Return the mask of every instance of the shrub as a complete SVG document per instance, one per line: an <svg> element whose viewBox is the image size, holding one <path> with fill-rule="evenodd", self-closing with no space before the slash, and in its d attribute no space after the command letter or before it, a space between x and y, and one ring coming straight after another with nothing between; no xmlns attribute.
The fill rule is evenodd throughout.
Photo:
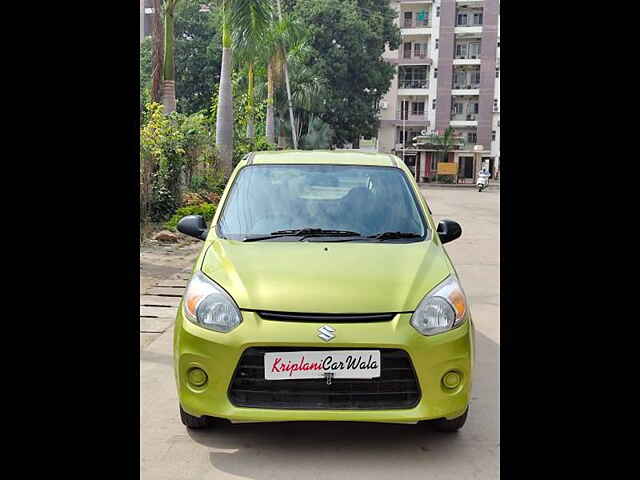
<svg viewBox="0 0 640 480"><path fill-rule="evenodd" d="M438 175L437 179L438 181L438 183L447 184L453 184L454 182L454 175Z"/></svg>
<svg viewBox="0 0 640 480"><path fill-rule="evenodd" d="M202 203L202 204L183 207L177 210L173 216L164 224L165 228L169 230L175 231L177 224L182 217L189 215L202 215L207 223L211 222L215 213L217 206L212 204Z"/></svg>

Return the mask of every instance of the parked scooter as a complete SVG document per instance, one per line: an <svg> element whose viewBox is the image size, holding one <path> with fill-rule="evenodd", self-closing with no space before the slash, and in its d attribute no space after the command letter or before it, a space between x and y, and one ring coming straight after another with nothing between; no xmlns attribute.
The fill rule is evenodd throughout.
<svg viewBox="0 0 640 480"><path fill-rule="evenodd" d="M477 183L478 191L481 192L486 188L488 187L490 174L488 170L484 169L479 172L478 177Z"/></svg>

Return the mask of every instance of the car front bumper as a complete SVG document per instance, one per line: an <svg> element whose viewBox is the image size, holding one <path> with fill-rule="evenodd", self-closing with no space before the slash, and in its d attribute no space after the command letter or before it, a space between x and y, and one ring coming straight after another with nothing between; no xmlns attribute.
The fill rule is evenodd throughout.
<svg viewBox="0 0 640 480"><path fill-rule="evenodd" d="M335 340L326 343L317 336L317 331L324 323L306 323L264 320L255 313L242 311L243 322L231 333L218 333L201 328L185 319L179 306L174 333L174 367L180 404L187 413L199 417L203 415L227 419L236 422L291 421L352 421L408 423L438 418L454 418L465 412L470 398L474 351L474 333L471 317L468 313L463 325L451 331L431 337L421 336L409 323L411 314L397 314L392 321L369 323L337 323L332 325L336 330ZM405 350L410 357L420 386L421 396L419 403L414 408L386 410L312 410L272 409L237 407L228 400L228 389L238 363L245 348L270 346L331 349L340 348L365 349L370 348L392 348ZM203 388L195 388L187 382L187 372L194 367L199 367L207 373L208 381ZM462 382L455 390L448 390L442 384L442 377L452 369L462 374Z"/></svg>

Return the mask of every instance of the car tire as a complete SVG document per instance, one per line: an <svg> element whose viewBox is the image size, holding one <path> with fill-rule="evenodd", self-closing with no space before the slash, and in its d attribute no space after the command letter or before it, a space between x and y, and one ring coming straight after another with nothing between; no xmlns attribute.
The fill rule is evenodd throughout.
<svg viewBox="0 0 640 480"><path fill-rule="evenodd" d="M441 418L433 421L432 424L435 429L440 432L447 433L452 433L456 432L464 426L468 413L468 406L464 413L460 416L453 419L449 420L445 418Z"/></svg>
<svg viewBox="0 0 640 480"><path fill-rule="evenodd" d="M199 417L193 416L184 411L180 405L180 415L182 423L188 428L193 429L202 429L211 426L211 422L210 418L205 416Z"/></svg>

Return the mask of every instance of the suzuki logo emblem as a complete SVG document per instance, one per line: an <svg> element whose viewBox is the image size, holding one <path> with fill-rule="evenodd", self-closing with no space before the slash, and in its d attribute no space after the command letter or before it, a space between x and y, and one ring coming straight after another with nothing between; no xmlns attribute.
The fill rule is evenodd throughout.
<svg viewBox="0 0 640 480"><path fill-rule="evenodd" d="M335 338L335 329L330 326L326 325L324 325L324 326L318 329L318 336L322 339L327 342Z"/></svg>

